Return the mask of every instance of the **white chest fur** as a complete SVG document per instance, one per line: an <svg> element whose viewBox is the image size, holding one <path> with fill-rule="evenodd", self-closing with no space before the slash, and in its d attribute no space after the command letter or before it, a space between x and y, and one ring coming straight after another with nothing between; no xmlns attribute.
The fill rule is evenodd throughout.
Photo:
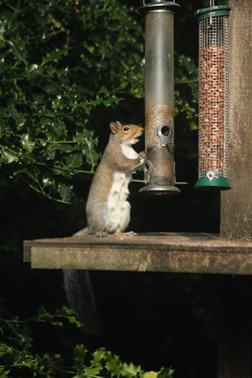
<svg viewBox="0 0 252 378"><path fill-rule="evenodd" d="M113 180L111 188L108 197L108 221L107 232L111 232L111 233L124 231L128 224L130 219L130 205L127 199L129 193L128 186L131 176L124 173L115 172L113 176Z"/></svg>
<svg viewBox="0 0 252 378"><path fill-rule="evenodd" d="M127 199L129 193L128 186L131 179L131 174L130 172L126 174L121 172L114 172L111 188L108 197L108 220L107 231L112 233L117 232L121 232L125 230L130 220L130 205ZM135 151L130 145L126 145L122 144L121 146L123 155L129 159L135 159L138 155Z"/></svg>
<svg viewBox="0 0 252 378"><path fill-rule="evenodd" d="M131 146L132 145L122 145L124 144L121 145L122 151L125 157L129 159L133 159L137 158L138 154L137 153Z"/></svg>

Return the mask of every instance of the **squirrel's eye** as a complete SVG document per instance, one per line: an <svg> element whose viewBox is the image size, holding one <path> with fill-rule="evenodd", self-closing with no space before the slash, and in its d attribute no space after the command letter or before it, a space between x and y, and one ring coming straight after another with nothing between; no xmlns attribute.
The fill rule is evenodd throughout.
<svg viewBox="0 0 252 378"><path fill-rule="evenodd" d="M129 129L129 127L124 127L123 129L124 131L128 131Z"/></svg>

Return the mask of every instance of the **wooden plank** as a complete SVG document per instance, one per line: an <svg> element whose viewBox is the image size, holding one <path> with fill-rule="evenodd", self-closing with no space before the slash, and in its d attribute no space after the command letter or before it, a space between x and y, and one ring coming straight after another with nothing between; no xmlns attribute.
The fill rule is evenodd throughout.
<svg viewBox="0 0 252 378"><path fill-rule="evenodd" d="M251 125L252 111L251 103L252 89L252 61L251 57L252 41L251 37L252 31L252 0L228 0L231 7L229 31L230 31L229 46L229 114L228 118L229 130L229 149L228 153L229 169L229 181L232 187L230 191L223 192L221 196L221 223L220 232L223 237L232 237L252 241L252 129ZM251 340L252 330L252 322L251 299L252 293L251 282L245 277L224 277L220 282L220 333L218 357L218 378L252 378L252 344Z"/></svg>
<svg viewBox="0 0 252 378"><path fill-rule="evenodd" d="M252 113L251 99L252 95L252 25L251 21L252 17L252 0L228 0L231 7L230 18L229 59L229 114L228 118L229 132L229 141L228 158L229 170L228 175L229 181L232 187L231 191L222 192L221 199L221 234L226 237L231 236L248 240L252 240L252 193L251 189L252 185L252 129L251 125Z"/></svg>
<svg viewBox="0 0 252 378"><path fill-rule="evenodd" d="M208 234L166 233L146 234L133 236L117 235L100 238L90 235L76 236L58 239L44 239L24 242L24 259L31 262L32 268L53 269L76 269L99 270L136 271L204 273L221 274L252 274L252 242L230 240L221 238L217 235Z"/></svg>

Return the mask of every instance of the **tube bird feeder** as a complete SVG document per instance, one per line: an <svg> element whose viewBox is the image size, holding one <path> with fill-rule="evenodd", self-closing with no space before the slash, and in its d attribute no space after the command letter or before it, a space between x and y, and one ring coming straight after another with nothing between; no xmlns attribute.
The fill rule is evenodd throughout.
<svg viewBox="0 0 252 378"><path fill-rule="evenodd" d="M174 150L174 14L173 9L179 5L172 1L161 1L155 0L144 4L141 8L145 15L145 142L147 157L145 168L145 180L146 186L141 188L140 192L157 195L170 194L178 194L180 191L175 185Z"/></svg>
<svg viewBox="0 0 252 378"><path fill-rule="evenodd" d="M198 189L213 189L222 190L231 188L227 178L228 172L228 19L230 7L226 5L218 6L214 6L213 0L208 8L201 9L195 12L199 23L199 116L198 129L199 143L198 180L195 186Z"/></svg>

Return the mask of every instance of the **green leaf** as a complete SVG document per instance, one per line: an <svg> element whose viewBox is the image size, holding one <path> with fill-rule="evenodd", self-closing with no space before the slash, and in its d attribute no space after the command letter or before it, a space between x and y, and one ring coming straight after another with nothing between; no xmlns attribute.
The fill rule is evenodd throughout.
<svg viewBox="0 0 252 378"><path fill-rule="evenodd" d="M0 138L2 138L4 136L6 127L7 127L7 122L5 122L5 118L7 118L7 116L6 109L2 107L0 109Z"/></svg>
<svg viewBox="0 0 252 378"><path fill-rule="evenodd" d="M130 364L124 363L122 365L123 369L122 370L121 375L125 377L136 377L141 371L141 366L136 366L131 363Z"/></svg>
<svg viewBox="0 0 252 378"><path fill-rule="evenodd" d="M119 98L115 96L112 96L110 97L105 100L103 100L104 105L107 106L113 106L118 104L122 98Z"/></svg>
<svg viewBox="0 0 252 378"><path fill-rule="evenodd" d="M58 187L58 191L60 195L60 196L64 202L68 202L70 201L72 196L72 192L73 186L71 185L67 185L63 183L59 183Z"/></svg>
<svg viewBox="0 0 252 378"><path fill-rule="evenodd" d="M11 52L13 53L18 60L22 62L26 65L27 63L27 54L25 46L21 40L17 41L19 42L7 41L8 45L9 44Z"/></svg>
<svg viewBox="0 0 252 378"><path fill-rule="evenodd" d="M23 175L21 174L28 176L31 180L32 181L36 181L36 172L34 172L34 168L33 170L30 166L28 170L28 168L18 169L14 172L13 177L15 177L19 175Z"/></svg>
<svg viewBox="0 0 252 378"><path fill-rule="evenodd" d="M5 129L6 127L4 123L0 123L0 138L2 138L3 137L5 133Z"/></svg>
<svg viewBox="0 0 252 378"><path fill-rule="evenodd" d="M0 151L2 156L0 159L0 163L1 162L4 164L12 164L10 163L17 162L19 160L17 156L18 155L16 155L12 152L9 151L5 149L2 149L2 151Z"/></svg>
<svg viewBox="0 0 252 378"><path fill-rule="evenodd" d="M4 370L6 371L2 370L5 369L0 367L0 371L1 375L2 378L7 377L9 377L10 371L11 370Z"/></svg>
<svg viewBox="0 0 252 378"><path fill-rule="evenodd" d="M174 374L175 370L170 368L166 368L162 367L157 377L160 378L166 378L173 377L173 372Z"/></svg>
<svg viewBox="0 0 252 378"><path fill-rule="evenodd" d="M143 378L157 378L158 377L158 373L153 371L148 372L144 373Z"/></svg>
<svg viewBox="0 0 252 378"><path fill-rule="evenodd" d="M80 168L83 163L83 154L81 153L74 153L72 154L71 154L66 157L66 161L69 168Z"/></svg>
<svg viewBox="0 0 252 378"><path fill-rule="evenodd" d="M44 173L46 174L43 174L42 178L43 188L47 187L48 186L53 186L51 185L55 184L55 180L47 173Z"/></svg>
<svg viewBox="0 0 252 378"><path fill-rule="evenodd" d="M106 354L106 349L104 348L100 348L96 350L93 354L93 358L91 362L92 367L95 367L101 364L101 361L105 358Z"/></svg>
<svg viewBox="0 0 252 378"><path fill-rule="evenodd" d="M81 323L77 320L75 316L69 316L68 319L69 323L72 324L73 324L80 328L81 327Z"/></svg>
<svg viewBox="0 0 252 378"><path fill-rule="evenodd" d="M24 148L28 153L32 153L33 150L35 146L35 142L31 140L30 136L28 135L30 134L25 134L23 135L22 135L20 139L21 139L21 143Z"/></svg>
<svg viewBox="0 0 252 378"><path fill-rule="evenodd" d="M107 355L107 361L105 365L106 368L110 373L112 377L115 376L116 376L120 377L121 371L122 370L121 365L119 360L119 356L115 355L111 355L113 354L110 352L108 352Z"/></svg>
<svg viewBox="0 0 252 378"><path fill-rule="evenodd" d="M56 151L53 149L49 147L50 148L45 149L43 153L43 156L47 157L46 158L46 160L54 160L56 155Z"/></svg>
<svg viewBox="0 0 252 378"><path fill-rule="evenodd" d="M99 374L102 369L102 367L86 367L84 370L85 375L92 377L98 376L96 375Z"/></svg>
<svg viewBox="0 0 252 378"><path fill-rule="evenodd" d="M56 150L63 151L67 153L69 153L75 151L76 147L69 144L60 143L58 144L54 143L52 146L53 149Z"/></svg>
<svg viewBox="0 0 252 378"><path fill-rule="evenodd" d="M11 97L8 101L8 110L10 117L14 119L16 123L18 131L19 130L21 130L23 128L24 124L24 120L22 116L16 109L14 105L14 101Z"/></svg>
<svg viewBox="0 0 252 378"><path fill-rule="evenodd" d="M32 97L35 104L36 105L44 104L43 103L45 98L45 94L43 93L32 93Z"/></svg>
<svg viewBox="0 0 252 378"><path fill-rule="evenodd" d="M77 345L76 345L73 352L74 356L75 359L84 363L87 353L87 351L83 344L79 344Z"/></svg>
<svg viewBox="0 0 252 378"><path fill-rule="evenodd" d="M94 167L97 163L99 156L96 152L94 146L94 144L93 140L86 139L86 143L87 144L83 145L83 154L85 155L86 159L87 162Z"/></svg>
<svg viewBox="0 0 252 378"><path fill-rule="evenodd" d="M56 48L55 51L52 52L47 54L46 57L43 58L42 63L41 65L43 66L49 62L53 62L57 63L60 59L61 57L67 53L68 49L66 48L60 49Z"/></svg>
<svg viewBox="0 0 252 378"><path fill-rule="evenodd" d="M68 168L70 167L68 167L63 164L60 166L58 166L55 164L52 170L55 175L57 176L61 176L67 179L71 180L72 176L72 171Z"/></svg>

